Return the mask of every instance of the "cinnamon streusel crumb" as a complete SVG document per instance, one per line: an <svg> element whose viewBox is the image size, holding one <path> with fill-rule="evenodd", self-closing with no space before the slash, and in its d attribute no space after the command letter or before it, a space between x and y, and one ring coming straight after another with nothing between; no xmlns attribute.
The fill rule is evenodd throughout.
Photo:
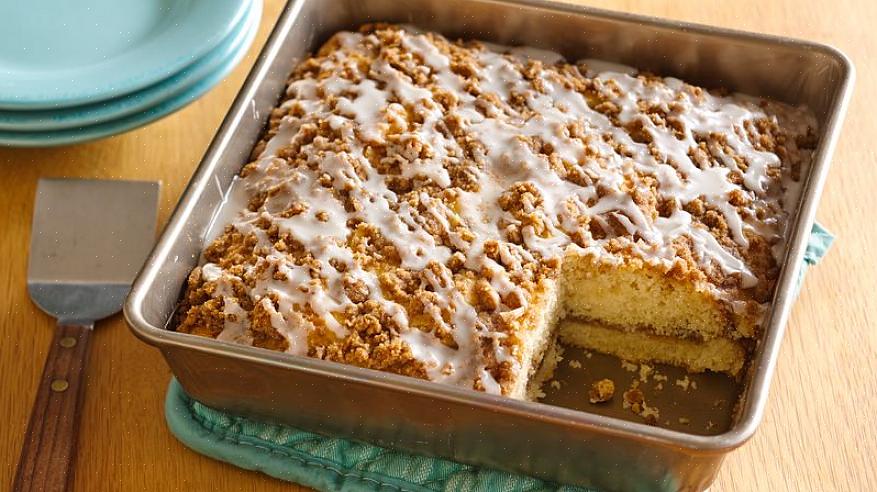
<svg viewBox="0 0 877 492"><path fill-rule="evenodd" d="M615 385L613 380L609 379L602 379L593 383L589 391L589 402L593 404L607 402L613 398L615 390Z"/></svg>

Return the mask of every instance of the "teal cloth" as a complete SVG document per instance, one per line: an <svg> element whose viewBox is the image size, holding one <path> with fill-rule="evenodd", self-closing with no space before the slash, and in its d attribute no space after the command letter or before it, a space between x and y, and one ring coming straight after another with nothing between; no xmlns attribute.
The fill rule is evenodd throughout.
<svg viewBox="0 0 877 492"><path fill-rule="evenodd" d="M323 491L356 492L385 492L492 491L519 492L554 491L571 492L588 490L582 488L548 483L534 478L462 464L443 459L411 454L353 441L325 436L282 425L264 423L216 410L188 397L175 379L171 380L165 404L166 419L171 432L188 447L204 455L250 470L255 470L280 479L301 484Z"/></svg>
<svg viewBox="0 0 877 492"><path fill-rule="evenodd" d="M165 406L166 419L171 432L188 447L207 456L245 469L256 470L279 479L294 482L324 491L355 492L378 492L494 491L513 492L557 491L570 492L587 490L582 488L556 484L529 477L383 448L377 446L306 432L292 427L265 423L213 409L188 397L174 378L170 383ZM834 237L819 224L814 224L801 271L800 283L807 265L813 265L826 253Z"/></svg>

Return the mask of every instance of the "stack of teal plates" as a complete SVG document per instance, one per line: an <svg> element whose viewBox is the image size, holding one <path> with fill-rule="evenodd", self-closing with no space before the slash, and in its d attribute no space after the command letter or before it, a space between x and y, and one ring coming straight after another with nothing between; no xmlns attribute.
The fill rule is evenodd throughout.
<svg viewBox="0 0 877 492"><path fill-rule="evenodd" d="M245 54L257 32L262 9L261 0L12 0L0 2L0 146L44 146L68 144L101 138L139 127L175 111L198 98L224 78Z"/></svg>

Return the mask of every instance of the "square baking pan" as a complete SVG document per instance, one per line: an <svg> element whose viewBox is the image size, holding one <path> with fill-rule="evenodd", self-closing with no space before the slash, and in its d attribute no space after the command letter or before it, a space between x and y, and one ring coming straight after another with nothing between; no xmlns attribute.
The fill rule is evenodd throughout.
<svg viewBox="0 0 877 492"><path fill-rule="evenodd" d="M382 445L527 474L557 482L594 486L606 490L702 490L712 482L725 455L749 439L761 419L784 328L795 296L795 283L832 153L852 87L854 72L850 61L834 48L809 42L715 28L537 0L295 0L288 3L261 54L182 197L158 243L136 281L125 306L126 319L137 337L159 348L186 392L203 403L232 412L289 424L315 432L349 437ZM719 87L811 107L819 118L819 142L794 215L785 258L765 329L744 381L741 403L729 429L717 435L698 435L536 402L522 401L351 366L228 343L174 332L170 324L189 271L197 265L207 232L229 186L257 142L294 66L338 31L377 21L411 24L455 38L478 39L510 45L526 45L558 51L568 59L597 58L625 64L708 87Z"/></svg>

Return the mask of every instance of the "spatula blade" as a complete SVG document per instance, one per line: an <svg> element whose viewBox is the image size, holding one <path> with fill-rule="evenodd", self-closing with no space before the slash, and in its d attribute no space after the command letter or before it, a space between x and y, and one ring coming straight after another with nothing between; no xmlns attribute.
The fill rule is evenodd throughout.
<svg viewBox="0 0 877 492"><path fill-rule="evenodd" d="M28 289L35 303L62 322L95 321L119 311L132 282L154 242L159 184L154 182L64 179L41 179L38 184L34 210L28 273Z"/></svg>

